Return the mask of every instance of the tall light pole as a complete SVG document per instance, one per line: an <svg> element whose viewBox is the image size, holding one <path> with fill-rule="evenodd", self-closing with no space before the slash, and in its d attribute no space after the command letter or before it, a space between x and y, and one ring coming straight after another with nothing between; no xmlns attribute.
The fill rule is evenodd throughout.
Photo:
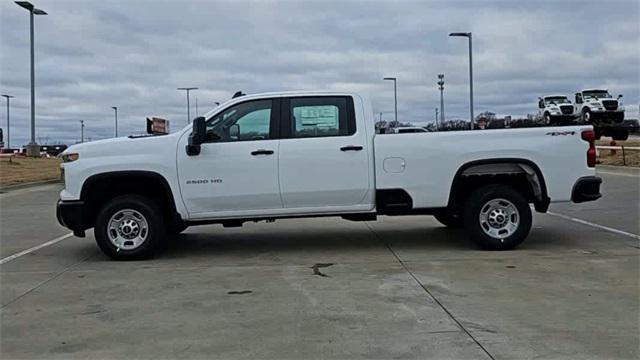
<svg viewBox="0 0 640 360"><path fill-rule="evenodd" d="M35 140L35 92L34 47L34 15L48 15L45 11L35 8L34 5L27 1L16 1L15 3L21 7L29 11L30 15L30 58L31 100L31 138L30 142L27 146L27 156L39 156L40 152L39 147Z"/></svg>
<svg viewBox="0 0 640 360"><path fill-rule="evenodd" d="M184 90L186 91L187 103L187 124L191 123L190 122L190 91L192 90L196 90L199 88L195 87L184 87L180 88L177 88L177 90Z"/></svg>
<svg viewBox="0 0 640 360"><path fill-rule="evenodd" d="M470 128L473 129L474 127L474 119L473 96L473 77L472 44L472 32L464 33L458 32L456 33L450 33L449 36L456 37L468 37L469 53L469 67L470 89Z"/></svg>
<svg viewBox="0 0 640 360"><path fill-rule="evenodd" d="M115 106L111 108L115 111L115 137L118 137L118 108L119 107Z"/></svg>
<svg viewBox="0 0 640 360"><path fill-rule="evenodd" d="M85 142L84 141L84 120L80 120L81 128L81 143Z"/></svg>
<svg viewBox="0 0 640 360"><path fill-rule="evenodd" d="M395 115L394 119L397 126L398 123L397 114L397 79L394 77L386 77L382 80L392 80L394 84L394 101Z"/></svg>
<svg viewBox="0 0 640 360"><path fill-rule="evenodd" d="M444 102L443 98L444 82L444 74L438 74L438 77L439 81L437 82L439 90L440 90L440 122L443 123L445 119L444 112Z"/></svg>
<svg viewBox="0 0 640 360"><path fill-rule="evenodd" d="M438 108L435 108L435 114L436 130L440 131L439 130L438 119Z"/></svg>
<svg viewBox="0 0 640 360"><path fill-rule="evenodd" d="M15 96L4 94L0 96L7 98L6 99L6 104L7 110L6 108L7 118L7 144L6 148L11 150L10 141L10 99L14 97Z"/></svg>

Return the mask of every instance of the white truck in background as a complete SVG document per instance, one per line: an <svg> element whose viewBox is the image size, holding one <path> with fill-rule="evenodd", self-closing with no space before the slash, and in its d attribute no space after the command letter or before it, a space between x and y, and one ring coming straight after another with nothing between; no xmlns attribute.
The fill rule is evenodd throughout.
<svg viewBox="0 0 640 360"><path fill-rule="evenodd" d="M203 116L193 120L192 124L172 134L133 138L118 138L73 145L62 154L65 185L57 204L57 220L80 237L93 227L97 245L111 258L124 260L150 257L162 249L168 235L179 233L189 226L216 223L229 227L242 226L243 222L289 218L335 216L354 221L374 221L378 215L433 215L446 226L463 227L474 242L484 249L503 250L515 248L527 237L533 222L530 204L539 212L545 212L551 202L584 202L598 199L601 180L595 174L594 134L591 126L546 127L473 131L407 133L401 136L375 136L374 116L369 102L358 94L321 92L284 92L235 97Z"/></svg>
<svg viewBox="0 0 640 360"><path fill-rule="evenodd" d="M590 124L594 126L596 138L600 138L600 136L610 136L615 140L626 140L629 134L628 130L623 128L624 115L625 111L622 101L622 95L620 94L615 98L605 89L585 89L575 94L574 115L580 119L583 124Z"/></svg>
<svg viewBox="0 0 640 360"><path fill-rule="evenodd" d="M538 116L546 126L561 125L565 125L573 123L576 118L574 114L574 106L566 95L547 95L538 98Z"/></svg>

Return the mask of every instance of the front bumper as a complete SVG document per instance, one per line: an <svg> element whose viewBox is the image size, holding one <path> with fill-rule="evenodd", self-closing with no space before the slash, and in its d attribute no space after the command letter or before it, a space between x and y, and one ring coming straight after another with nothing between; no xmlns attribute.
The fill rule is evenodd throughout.
<svg viewBox="0 0 640 360"><path fill-rule="evenodd" d="M579 203L598 200L602 196L600 193L600 185L602 182L602 178L595 176L588 176L579 178L574 185L572 192L571 200L575 203Z"/></svg>
<svg viewBox="0 0 640 360"><path fill-rule="evenodd" d="M624 119L624 110L591 110L591 116L594 121L598 122L621 123Z"/></svg>
<svg viewBox="0 0 640 360"><path fill-rule="evenodd" d="M84 201L79 200L75 201L68 201L58 200L56 208L56 216L59 223L63 226L68 228L73 231L75 236L81 237L85 237L85 231L87 228L85 224L85 220L83 215L85 212L85 206Z"/></svg>
<svg viewBox="0 0 640 360"><path fill-rule="evenodd" d="M576 116L572 114L567 114L557 113L555 114L550 114L551 119L555 120L566 121L572 121L576 119L577 118Z"/></svg>

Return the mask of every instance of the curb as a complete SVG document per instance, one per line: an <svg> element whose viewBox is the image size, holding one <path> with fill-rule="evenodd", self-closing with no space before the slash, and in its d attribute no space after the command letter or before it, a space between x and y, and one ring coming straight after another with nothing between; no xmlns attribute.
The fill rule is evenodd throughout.
<svg viewBox="0 0 640 360"><path fill-rule="evenodd" d="M53 180L49 180L34 182L23 183L5 186L0 186L0 192L6 192L16 190L44 185L52 184L57 183L61 183L63 182L59 179L51 179Z"/></svg>

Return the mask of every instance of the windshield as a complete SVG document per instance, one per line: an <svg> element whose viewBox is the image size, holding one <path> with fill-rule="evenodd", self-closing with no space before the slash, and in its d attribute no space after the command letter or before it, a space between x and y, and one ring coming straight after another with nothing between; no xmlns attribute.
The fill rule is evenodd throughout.
<svg viewBox="0 0 640 360"><path fill-rule="evenodd" d="M611 98L611 96L608 92L608 91L601 90L597 90L595 91L585 91L584 90L583 95L586 99L588 97L600 99L605 98Z"/></svg>
<svg viewBox="0 0 640 360"><path fill-rule="evenodd" d="M548 104L552 103L559 104L568 104L570 103L567 97L546 97L545 99L545 103Z"/></svg>

